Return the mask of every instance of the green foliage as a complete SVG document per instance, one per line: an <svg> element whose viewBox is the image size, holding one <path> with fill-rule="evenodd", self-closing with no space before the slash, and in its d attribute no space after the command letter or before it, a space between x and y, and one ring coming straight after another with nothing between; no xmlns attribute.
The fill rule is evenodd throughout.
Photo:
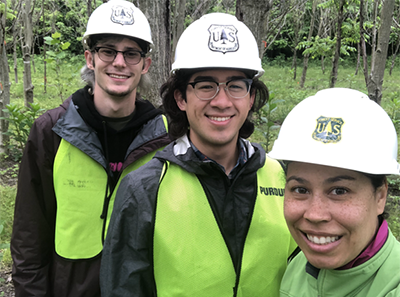
<svg viewBox="0 0 400 297"><path fill-rule="evenodd" d="M11 167L0 170L0 175L4 175L3 176L8 174L9 176L13 178L17 178L18 174L19 166L18 164L15 164ZM4 159L5 160L11 156L5 155L1 155L0 153L0 157L3 157Z"/></svg>
<svg viewBox="0 0 400 297"><path fill-rule="evenodd" d="M388 106L388 113L397 129L397 131L400 131L400 92L398 91L394 91L396 92L393 92L388 95L388 99L390 100Z"/></svg>
<svg viewBox="0 0 400 297"><path fill-rule="evenodd" d="M4 248L4 249L1 256L1 252L0 254L0 262L3 264L1 265L9 268L11 268L12 264L11 252L10 251L9 244L8 247ZM1 245L0 248L1 250Z"/></svg>
<svg viewBox="0 0 400 297"><path fill-rule="evenodd" d="M318 36L314 37L316 38L313 37L311 41L306 41L308 40L303 41L298 44L297 49L304 49L303 54L304 55L308 54L310 55L312 59L321 58L319 57L325 56L329 57L333 56L336 43L335 39L331 39L330 37L322 38Z"/></svg>
<svg viewBox="0 0 400 297"><path fill-rule="evenodd" d="M13 216L15 201L16 191L16 187L4 186L0 186L0 211L1 215L0 226L0 263L4 253L6 249L9 249L9 244L11 236L12 230Z"/></svg>
<svg viewBox="0 0 400 297"><path fill-rule="evenodd" d="M44 109L41 109L38 103L30 103L31 108L21 107L15 104L8 104L4 110L2 111L8 115L8 116L0 118L0 119L4 119L9 122L9 126L8 131L3 134L10 136L10 143L8 144L8 148L10 151L12 156L14 156L16 162L21 159L24 147L29 135L29 133L35 119L42 113L43 113Z"/></svg>
<svg viewBox="0 0 400 297"><path fill-rule="evenodd" d="M275 99L274 93L270 92L268 101L260 110L257 115L258 116L257 121L256 129L260 132L263 138L260 142L264 147L267 152L268 152L275 137L277 136L273 134L273 131L279 129L280 126L275 124L273 120L272 116L277 110L277 104L282 102L285 100L279 100Z"/></svg>
<svg viewBox="0 0 400 297"><path fill-rule="evenodd" d="M7 20L12 20L16 18L16 12L10 10L8 6L7 9L7 14L6 16ZM0 2L0 15L4 14L5 6L6 5L2 2Z"/></svg>
<svg viewBox="0 0 400 297"><path fill-rule="evenodd" d="M400 197L398 196L389 196L387 200L386 209L389 213L388 224L392 232L399 242L400 240Z"/></svg>
<svg viewBox="0 0 400 297"><path fill-rule="evenodd" d="M336 44L336 38L332 39L329 37L321 38L317 35L314 39L314 36L311 41L307 41L307 40L300 42L296 48L299 49L304 49L303 54L304 55L308 54L314 59L322 57L333 57L335 52ZM355 39L350 38L346 39L342 39L340 51L341 55L349 56L351 52L355 52L356 48L350 45L349 43L353 43Z"/></svg>
<svg viewBox="0 0 400 297"><path fill-rule="evenodd" d="M71 67L67 60L68 54L67 50L69 47L71 42L62 42L60 33L56 32L50 36L45 37L45 43L49 45L50 49L45 52L50 57L44 60L51 66L54 71L56 75L54 79L55 81L54 85L57 90L62 103L64 100L63 95L63 91L65 87L70 85L73 79L73 75L67 79L61 77L61 68L63 68L63 72L65 67Z"/></svg>

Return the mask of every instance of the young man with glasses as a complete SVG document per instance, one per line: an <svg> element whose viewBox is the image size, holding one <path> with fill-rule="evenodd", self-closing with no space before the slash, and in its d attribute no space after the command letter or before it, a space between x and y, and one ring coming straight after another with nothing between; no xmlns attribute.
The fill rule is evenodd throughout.
<svg viewBox="0 0 400 297"><path fill-rule="evenodd" d="M47 112L35 121L28 140L20 168L11 249L13 260L13 277L16 297L36 296L77 297L100 296L99 274L103 242L112 210L116 191L123 176L150 160L156 151L170 142L166 129L166 118L148 102L142 99L136 89L144 86L144 79L151 63L149 55L152 45L150 27L144 14L131 3L121 0L111 0L97 8L90 17L83 40L87 65L82 72L82 77L89 85L77 91L59 107Z"/></svg>
<svg viewBox="0 0 400 297"><path fill-rule="evenodd" d="M290 235L283 217L283 197L285 182L283 170L278 162L268 158L261 147L246 140L253 132L252 114L260 109L268 100L268 89L258 78L263 74L256 41L248 28L231 15L217 13L206 15L189 26L181 36L176 48L176 53L171 76L161 89L165 111L169 117L169 132L175 140L149 162L123 179L119 189L104 248L101 272L102 296L230 296L278 296L280 283L288 258L296 246Z"/></svg>

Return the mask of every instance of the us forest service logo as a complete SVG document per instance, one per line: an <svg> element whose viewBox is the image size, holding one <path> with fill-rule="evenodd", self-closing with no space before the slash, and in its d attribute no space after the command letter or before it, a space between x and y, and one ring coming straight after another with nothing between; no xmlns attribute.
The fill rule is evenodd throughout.
<svg viewBox="0 0 400 297"><path fill-rule="evenodd" d="M211 25L208 30L210 34L209 43L208 45L210 50L223 53L230 52L234 52L239 49L239 45L237 35L237 29L232 25Z"/></svg>
<svg viewBox="0 0 400 297"><path fill-rule="evenodd" d="M133 11L133 9L119 5L117 5L112 7L112 10L111 21L118 24L125 25L130 25L134 24Z"/></svg>
<svg viewBox="0 0 400 297"><path fill-rule="evenodd" d="M345 122L340 118L335 118L320 116L317 120L317 125L315 130L312 135L312 138L318 141L320 141L324 143L336 143L340 141L342 136L341 132L342 126Z"/></svg>

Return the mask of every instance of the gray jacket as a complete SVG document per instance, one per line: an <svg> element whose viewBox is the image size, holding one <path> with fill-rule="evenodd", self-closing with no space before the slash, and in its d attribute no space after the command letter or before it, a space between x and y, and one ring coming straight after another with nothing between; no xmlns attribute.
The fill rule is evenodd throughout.
<svg viewBox="0 0 400 297"><path fill-rule="evenodd" d="M251 144L244 140L247 151L248 161L240 167L233 179L229 179L221 167L211 160L200 161L193 150L186 136L167 146L162 152L157 152L154 158L144 166L126 176L122 181L118 190L103 252L101 272L101 288L103 297L116 296L127 296L144 297L157 296L155 282L153 274L153 237L155 210L160 177L164 162L168 161L178 165L187 171L196 175L202 185L229 249L234 267L239 270L245 240L257 194L257 170L264 165L266 156L264 151L258 144Z"/></svg>
<svg viewBox="0 0 400 297"><path fill-rule="evenodd" d="M18 189L16 200L13 232L10 246L13 259L13 278L16 295L25 297L54 296L60 297L69 296L74 297L85 296L100 296L99 276L101 255L92 259L71 261L62 258L55 253L54 245L55 225L57 207L53 184L53 163L62 137L86 153L88 158L92 158L107 168L103 150L94 130L88 126L77 110L70 97L60 106L45 113L37 119L33 125L26 145L19 172ZM130 146L123 164L124 168L149 152L159 149L170 142L161 115L147 117L146 123ZM86 91L80 90L72 96L83 96Z"/></svg>

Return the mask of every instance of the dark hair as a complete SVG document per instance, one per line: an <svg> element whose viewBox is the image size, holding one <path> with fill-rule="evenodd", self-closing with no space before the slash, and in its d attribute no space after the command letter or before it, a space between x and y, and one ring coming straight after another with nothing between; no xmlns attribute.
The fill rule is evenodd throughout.
<svg viewBox="0 0 400 297"><path fill-rule="evenodd" d="M380 187L386 184L387 182L387 176L385 175L379 175L371 174L360 172L362 174L368 178L369 178L373 187L375 192ZM382 219L386 219L389 217L389 213L385 209L383 213L377 216L380 217Z"/></svg>
<svg viewBox="0 0 400 297"><path fill-rule="evenodd" d="M160 90L160 95L163 101L163 107L169 120L169 133L173 139L177 139L185 134L189 128L189 124L186 113L185 111L180 110L176 103L174 95L175 91L179 91L182 95L183 99L186 100L186 91L188 82L192 75L201 70L197 69L193 69L189 70L183 69L177 71L169 77L166 83L163 84ZM257 78L254 77L250 92L251 95L255 94L254 104L248 114L247 118L239 131L239 136L243 138L248 138L254 131L254 124L251 120L252 114L260 109L268 102L269 96L268 89L264 83ZM243 71L249 79L254 75L254 72L246 70ZM208 68L212 70L216 68Z"/></svg>

